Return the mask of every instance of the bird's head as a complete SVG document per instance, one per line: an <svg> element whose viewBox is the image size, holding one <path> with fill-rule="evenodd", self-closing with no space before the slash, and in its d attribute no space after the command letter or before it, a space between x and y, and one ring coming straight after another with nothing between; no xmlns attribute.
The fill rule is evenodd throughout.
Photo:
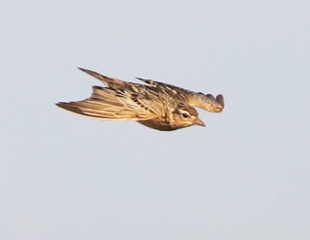
<svg viewBox="0 0 310 240"><path fill-rule="evenodd" d="M184 103L179 103L172 113L173 115L174 124L178 127L176 128L181 128L190 126L195 125L205 126L204 122L198 117L198 113L196 109L193 107L188 105L182 104Z"/></svg>

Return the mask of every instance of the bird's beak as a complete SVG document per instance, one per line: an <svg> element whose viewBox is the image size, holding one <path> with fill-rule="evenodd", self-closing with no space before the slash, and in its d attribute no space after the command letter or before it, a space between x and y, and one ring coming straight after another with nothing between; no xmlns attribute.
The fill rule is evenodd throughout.
<svg viewBox="0 0 310 240"><path fill-rule="evenodd" d="M197 122L196 120L195 124L198 125L205 127L206 125L205 124L201 119L197 118Z"/></svg>

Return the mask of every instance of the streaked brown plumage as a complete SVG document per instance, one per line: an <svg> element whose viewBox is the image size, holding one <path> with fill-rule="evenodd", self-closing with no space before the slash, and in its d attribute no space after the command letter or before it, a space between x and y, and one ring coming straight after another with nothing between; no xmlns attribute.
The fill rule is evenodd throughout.
<svg viewBox="0 0 310 240"><path fill-rule="evenodd" d="M74 102L59 102L56 105L67 110L83 115L100 119L117 120L134 120L144 125L158 130L169 131L194 125L206 126L198 117L198 113L194 107L198 107L211 112L221 112L224 107L224 99L222 95L218 95L215 99L210 93L206 95L200 92L198 93L171 85L147 79L137 78L146 84L132 83L113 78L108 77L92 71L81 68L79 69L102 81L108 87L93 86L93 92L91 96L85 100Z"/></svg>

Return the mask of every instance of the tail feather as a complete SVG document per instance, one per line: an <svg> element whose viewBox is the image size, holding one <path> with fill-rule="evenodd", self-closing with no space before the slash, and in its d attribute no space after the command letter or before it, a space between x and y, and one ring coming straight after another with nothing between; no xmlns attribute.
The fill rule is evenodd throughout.
<svg viewBox="0 0 310 240"><path fill-rule="evenodd" d="M104 83L106 85L113 88L125 87L127 83L121 80L114 78L109 77L98 73L93 71L78 67L80 68L77 68L84 72L98 79Z"/></svg>

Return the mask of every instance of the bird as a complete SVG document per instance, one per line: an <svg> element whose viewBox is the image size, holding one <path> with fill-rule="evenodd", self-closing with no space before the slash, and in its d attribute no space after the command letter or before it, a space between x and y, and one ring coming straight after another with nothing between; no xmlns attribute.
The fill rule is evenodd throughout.
<svg viewBox="0 0 310 240"><path fill-rule="evenodd" d="M221 93L215 97L211 94L207 94L192 91L172 85L152 80L137 77L142 83L136 83L128 82L106 76L93 71L82 68L77 68L82 71L100 80L106 87L96 86L92 86L92 93L90 97L82 101L62 102L56 103L57 106L66 110L82 115L94 118L106 120L132 120L150 128L162 131L171 131L195 125L206 126L204 122L199 117L195 106L210 112L220 113L224 108L224 98Z"/></svg>

